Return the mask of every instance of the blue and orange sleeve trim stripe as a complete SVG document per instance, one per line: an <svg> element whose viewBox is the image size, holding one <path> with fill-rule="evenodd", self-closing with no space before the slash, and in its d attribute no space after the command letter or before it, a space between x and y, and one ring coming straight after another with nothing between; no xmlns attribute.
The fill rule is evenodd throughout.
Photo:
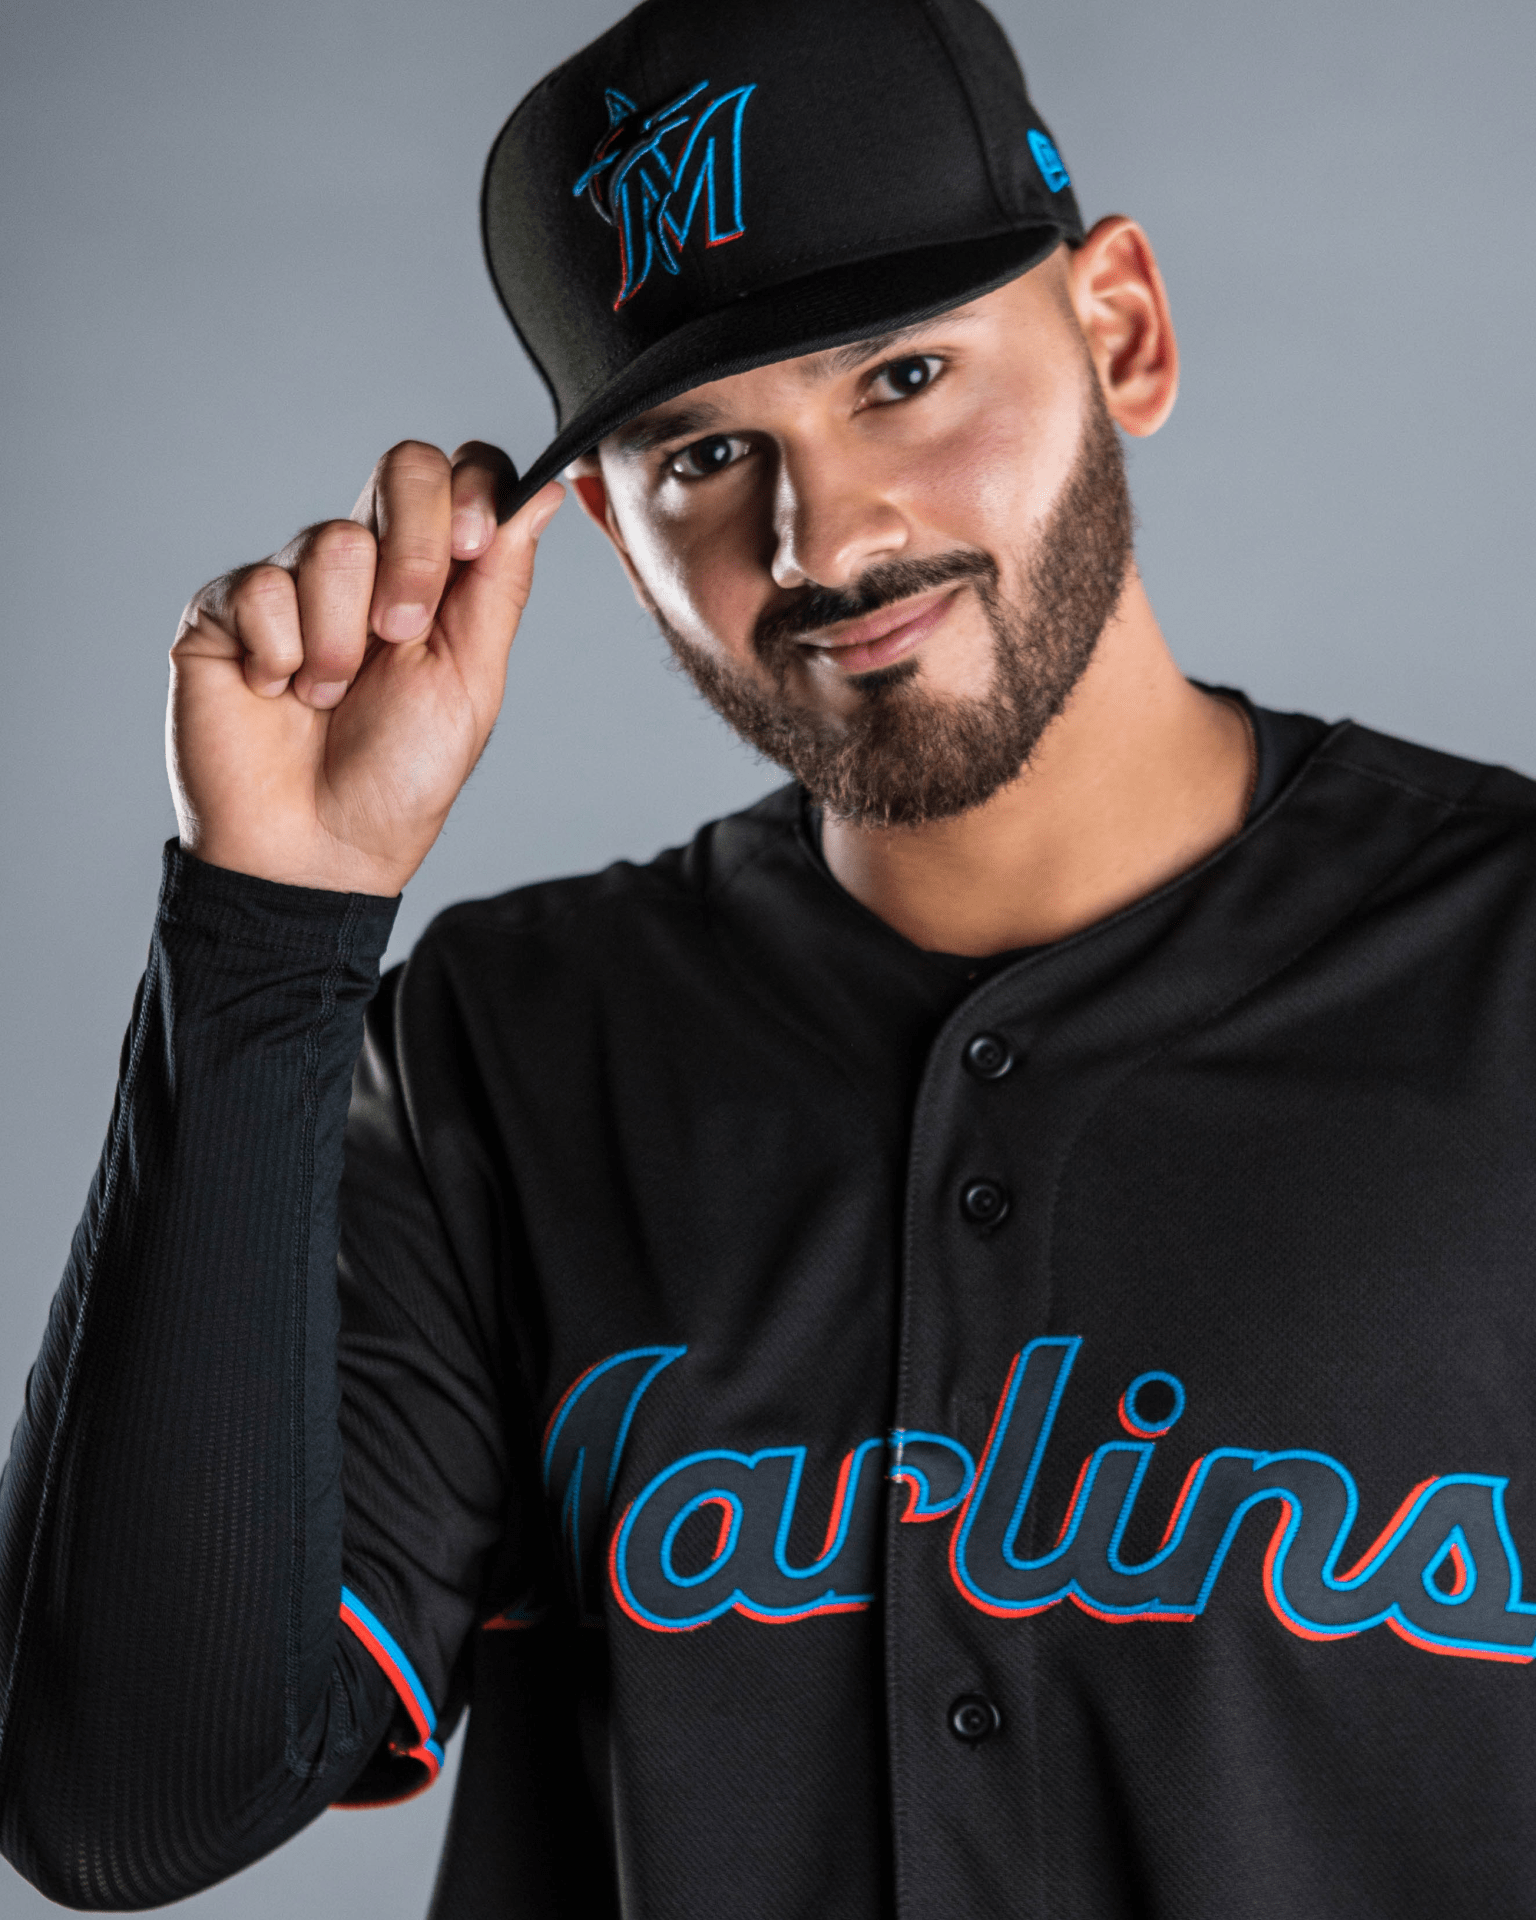
<svg viewBox="0 0 1536 1920"><path fill-rule="evenodd" d="M386 1676L412 1722L417 1735L417 1746L394 1749L428 1769L427 1786L435 1781L443 1763L443 1750L434 1737L437 1718L428 1696L410 1660L382 1622L350 1589L342 1586L340 1606L340 1619L362 1643Z"/></svg>

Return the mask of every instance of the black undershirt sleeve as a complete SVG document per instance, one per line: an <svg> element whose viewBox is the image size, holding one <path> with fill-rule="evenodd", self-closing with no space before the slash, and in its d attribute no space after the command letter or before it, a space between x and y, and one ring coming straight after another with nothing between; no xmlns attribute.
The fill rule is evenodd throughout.
<svg viewBox="0 0 1536 1920"><path fill-rule="evenodd" d="M337 1211L350 1083L396 902L270 885L203 865L170 847L150 956L125 1045L110 1132L32 1375L0 1488L0 1839L10 1860L53 1900L97 1910L160 1904L199 1889L262 1855L340 1796L391 1746L414 1781L430 1742L388 1650L401 1651L373 1602L348 1620L343 1601L343 1463L338 1421Z"/></svg>

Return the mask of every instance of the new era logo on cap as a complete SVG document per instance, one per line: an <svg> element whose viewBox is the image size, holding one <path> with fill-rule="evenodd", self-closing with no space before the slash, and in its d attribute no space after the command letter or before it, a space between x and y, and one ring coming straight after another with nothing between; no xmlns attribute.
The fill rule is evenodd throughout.
<svg viewBox="0 0 1536 1920"><path fill-rule="evenodd" d="M1048 188L1055 194L1070 184L1070 177L1052 141L1038 129L1031 129L1028 134L1028 144Z"/></svg>
<svg viewBox="0 0 1536 1920"><path fill-rule="evenodd" d="M609 127L571 191L577 198L585 194L595 211L618 231L621 278L614 308L620 308L645 284L655 259L673 276L681 270L679 256L703 201L705 243L713 247L741 237L745 230L742 206L742 124L747 102L756 89L749 83L711 96L705 80L642 119L634 101L614 87L605 90Z"/></svg>

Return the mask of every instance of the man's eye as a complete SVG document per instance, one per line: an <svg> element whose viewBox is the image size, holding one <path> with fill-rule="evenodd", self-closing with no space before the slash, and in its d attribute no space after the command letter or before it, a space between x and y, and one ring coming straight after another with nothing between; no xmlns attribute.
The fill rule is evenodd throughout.
<svg viewBox="0 0 1536 1920"><path fill-rule="evenodd" d="M672 457L668 464L670 472L679 477L691 479L707 477L735 463L744 451L743 443L733 436L716 435L695 442Z"/></svg>
<svg viewBox="0 0 1536 1920"><path fill-rule="evenodd" d="M907 398L922 392L937 378L944 362L938 355L917 355L894 361L881 368L874 377L873 388L884 387L885 392L876 396L881 399Z"/></svg>

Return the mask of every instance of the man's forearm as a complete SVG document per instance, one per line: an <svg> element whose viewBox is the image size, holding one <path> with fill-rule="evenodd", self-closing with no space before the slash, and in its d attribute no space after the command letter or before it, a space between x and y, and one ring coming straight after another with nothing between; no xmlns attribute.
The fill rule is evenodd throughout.
<svg viewBox="0 0 1536 1920"><path fill-rule="evenodd" d="M171 849L150 958L125 1047L111 1129L50 1320L0 1489L0 1795L5 1853L52 1897L97 1907L159 1903L209 1883L261 1854L335 1797L367 1757L391 1712L387 1686L338 1621L342 1535L336 1372L336 1204L350 1076L395 906L387 900L278 887L205 866Z"/></svg>

